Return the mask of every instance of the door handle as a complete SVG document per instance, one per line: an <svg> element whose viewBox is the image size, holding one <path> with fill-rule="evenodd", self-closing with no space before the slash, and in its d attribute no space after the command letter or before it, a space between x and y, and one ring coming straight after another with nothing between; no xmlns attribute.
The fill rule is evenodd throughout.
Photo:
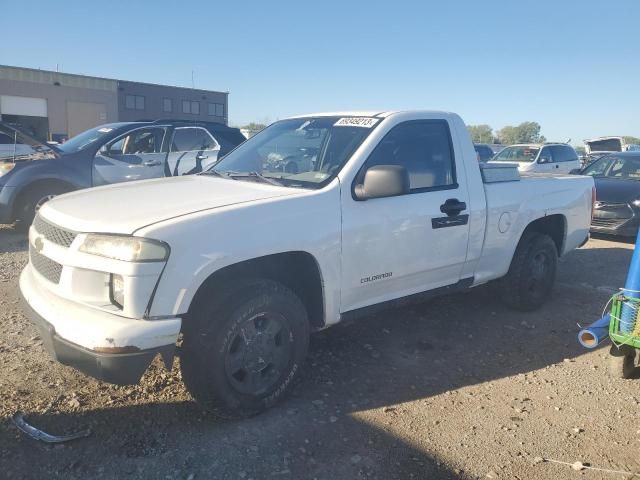
<svg viewBox="0 0 640 480"><path fill-rule="evenodd" d="M161 162L156 160L149 160L151 161L147 161L143 162L143 165L146 166L157 166L161 165Z"/></svg>
<svg viewBox="0 0 640 480"><path fill-rule="evenodd" d="M196 160L204 160L208 158L208 155L203 154L199 154L196 156Z"/></svg>
<svg viewBox="0 0 640 480"><path fill-rule="evenodd" d="M465 210L467 207L465 202L462 202L457 199L449 199L444 202L440 207L440 211L450 217L459 215L461 211Z"/></svg>

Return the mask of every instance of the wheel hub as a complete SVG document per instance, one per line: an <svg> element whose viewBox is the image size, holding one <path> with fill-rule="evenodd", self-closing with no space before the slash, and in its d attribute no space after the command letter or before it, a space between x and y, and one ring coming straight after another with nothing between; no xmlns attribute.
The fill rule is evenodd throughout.
<svg viewBox="0 0 640 480"><path fill-rule="evenodd" d="M259 333L253 337L245 347L244 360L244 367L252 372L258 372L264 369L268 364L272 362L273 356L273 350L271 346L273 341L273 338L263 333Z"/></svg>
<svg viewBox="0 0 640 480"><path fill-rule="evenodd" d="M278 380L282 372L288 364L292 353L286 340L290 336L290 331L283 316L276 313L261 313L251 317L239 325L233 333L225 358L225 372L230 383L240 392L255 395L265 391L272 387Z"/></svg>

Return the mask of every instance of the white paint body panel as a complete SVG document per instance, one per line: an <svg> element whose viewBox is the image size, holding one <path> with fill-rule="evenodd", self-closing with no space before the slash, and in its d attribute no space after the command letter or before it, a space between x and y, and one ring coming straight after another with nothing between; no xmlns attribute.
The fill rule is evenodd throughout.
<svg viewBox="0 0 640 480"><path fill-rule="evenodd" d="M180 317L187 312L197 290L207 278L224 267L263 256L287 252L306 252L316 260L322 282L325 326L337 323L344 312L454 283L462 279L473 279L475 286L505 275L522 232L532 220L557 213L567 217L563 253L575 248L588 237L593 179L581 176L526 178L513 182L483 184L474 149L461 118L452 113L426 112L379 113L380 122L330 183L317 191L202 176L193 176L153 180L95 188L57 197L43 206L40 213L47 220L69 230L134 235L165 241L172 249L166 264L144 265L102 259L76 251L83 235L65 252L45 242L43 252L64 266L60 285L54 287L26 266L20 286L31 304L65 339L89 348L111 328L125 333L123 325L129 322L140 344L149 345L141 329L149 328L149 337L158 338L155 323L178 336ZM452 133L458 188L375 200L355 201L350 193L355 176L381 138L400 122L423 119L445 119ZM439 207L450 197L466 202L467 225L432 230L431 219L441 215ZM117 313L105 300L104 279L108 272L124 275L130 304ZM361 283L361 278L393 271L393 275L374 282ZM354 112L340 115L364 116L372 113ZM142 318L169 318L165 320L146 320ZM89 280L71 282L73 277Z"/></svg>

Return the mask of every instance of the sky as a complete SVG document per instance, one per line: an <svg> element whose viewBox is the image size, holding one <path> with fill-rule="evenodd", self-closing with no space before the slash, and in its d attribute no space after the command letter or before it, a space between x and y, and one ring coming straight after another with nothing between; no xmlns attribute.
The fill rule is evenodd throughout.
<svg viewBox="0 0 640 480"><path fill-rule="evenodd" d="M145 82L190 86L193 74L196 88L229 91L229 121L234 126L254 121L267 123L291 115L323 111L417 109L449 110L460 114L467 124L489 124L495 129L525 121L538 121L547 139L581 144L584 138L608 135L640 135L640 54L640 0L526 0L352 1L348 0L244 1L187 0L125 1L66 0L62 2L1 0L3 41L0 46L0 64L37 68Z"/></svg>

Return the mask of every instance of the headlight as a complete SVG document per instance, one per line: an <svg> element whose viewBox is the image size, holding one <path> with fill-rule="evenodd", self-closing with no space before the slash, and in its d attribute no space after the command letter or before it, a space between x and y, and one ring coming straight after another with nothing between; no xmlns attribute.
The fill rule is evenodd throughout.
<svg viewBox="0 0 640 480"><path fill-rule="evenodd" d="M632 204L637 207L640 207L640 199L637 199L633 201Z"/></svg>
<svg viewBox="0 0 640 480"><path fill-rule="evenodd" d="M144 262L163 261L167 259L169 255L169 248L165 243L155 240L136 237L112 235L88 234L81 245L79 250L86 253L97 255L118 260L133 262Z"/></svg>
<svg viewBox="0 0 640 480"><path fill-rule="evenodd" d="M0 163L0 177L4 175L10 171L15 167L15 163L11 162L4 162Z"/></svg>
<svg viewBox="0 0 640 480"><path fill-rule="evenodd" d="M117 274L112 274L110 284L110 292L111 302L121 309L123 308L124 302L124 280L122 276Z"/></svg>

